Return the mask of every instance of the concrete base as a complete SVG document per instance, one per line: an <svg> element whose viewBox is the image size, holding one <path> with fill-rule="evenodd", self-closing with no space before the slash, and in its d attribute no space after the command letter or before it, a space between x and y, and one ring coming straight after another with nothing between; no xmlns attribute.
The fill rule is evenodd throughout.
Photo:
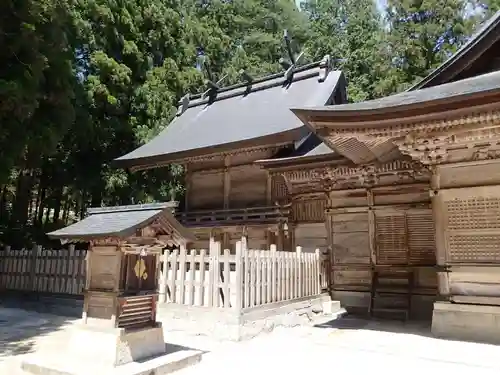
<svg viewBox="0 0 500 375"><path fill-rule="evenodd" d="M90 361L105 366L117 366L164 354L166 353L162 327L160 323L153 327L144 328L134 330L97 328L90 325L82 325L74 328L76 328L72 334L72 338L69 344L69 355L74 358L78 358L84 361Z"/></svg>
<svg viewBox="0 0 500 375"><path fill-rule="evenodd" d="M49 358L46 356L38 356L28 357L23 360L21 364L22 370L28 373L39 375L145 375L162 375L171 373L190 366L200 362L202 354L200 351L188 350L182 350L171 353L162 355L151 359L138 362L133 362L116 367L100 365L92 362L82 362L81 359L75 360L63 356L55 358Z"/></svg>
<svg viewBox="0 0 500 375"><path fill-rule="evenodd" d="M461 340L482 342L494 344L500 344L500 306L471 305L465 304L455 304L448 302L435 302L432 323L432 333L438 337Z"/></svg>

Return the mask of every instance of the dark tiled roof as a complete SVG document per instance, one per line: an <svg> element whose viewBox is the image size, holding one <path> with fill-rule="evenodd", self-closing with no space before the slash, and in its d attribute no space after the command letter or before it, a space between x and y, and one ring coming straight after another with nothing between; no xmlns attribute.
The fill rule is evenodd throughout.
<svg viewBox="0 0 500 375"><path fill-rule="evenodd" d="M71 239L87 239L111 236L112 237L126 237L134 234L136 229L146 226L158 216L163 213L167 215L170 222L174 225L180 225L171 213L175 205L171 202L140 205L121 206L98 208L92 208L88 210L89 216L78 222L67 227L48 233L49 237L56 239L66 240Z"/></svg>
<svg viewBox="0 0 500 375"><path fill-rule="evenodd" d="M347 113L353 114L355 112L359 113L365 111L375 111L383 109L402 107L410 105L469 95L477 93L484 93L500 90L500 71L498 71L475 77L437 86L414 91L410 91L378 99L362 102L330 106L302 107L303 108L292 109L295 113L299 114L332 113L338 114Z"/></svg>
<svg viewBox="0 0 500 375"><path fill-rule="evenodd" d="M453 72L452 71L458 64L470 59L475 59L486 49L500 39L500 30L496 30L500 27L500 11L497 11L494 15L483 24L459 50L421 81L406 91L411 91L428 87L448 82L455 76L461 71ZM485 41L486 37L491 37L486 46L480 46ZM464 68L468 67L468 63L464 63Z"/></svg>
<svg viewBox="0 0 500 375"><path fill-rule="evenodd" d="M320 75L325 69L319 62L300 68L294 74L292 82L287 84L282 73L254 81L251 87L241 84L221 90L213 102L199 98L191 101L187 110L178 116L155 138L148 143L114 161L119 166L139 169L154 164L168 163L188 157L211 153L223 149L233 149L247 144L252 141L259 145L275 143L275 137L279 135L280 141L293 142L308 133L302 122L290 111L290 107L324 105L328 103L340 82L344 79L340 71L330 71L325 80L320 80Z"/></svg>

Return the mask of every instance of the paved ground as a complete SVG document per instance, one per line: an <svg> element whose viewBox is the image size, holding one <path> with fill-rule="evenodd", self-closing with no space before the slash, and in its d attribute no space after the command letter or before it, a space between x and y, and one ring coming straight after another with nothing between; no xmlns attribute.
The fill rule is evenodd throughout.
<svg viewBox="0 0 500 375"><path fill-rule="evenodd" d="M378 372L388 375L406 372L415 373L427 370L438 371L456 371L455 375L473 371L473 375L500 374L500 346L440 340L429 337L426 327L371 322L348 318L344 318L333 325L325 325L321 328L303 327L277 329L270 334L265 334L249 341L238 343L225 343L215 342L205 337L186 336L179 332L166 332L165 339L176 344L206 351L201 363L193 367L177 372L178 375L205 375L213 372L219 375L269 374L274 373L287 374L338 373L343 370L355 375L360 370ZM22 375L17 369L18 360L26 353L52 351L63 352L70 328L77 320L0 307L0 375Z"/></svg>

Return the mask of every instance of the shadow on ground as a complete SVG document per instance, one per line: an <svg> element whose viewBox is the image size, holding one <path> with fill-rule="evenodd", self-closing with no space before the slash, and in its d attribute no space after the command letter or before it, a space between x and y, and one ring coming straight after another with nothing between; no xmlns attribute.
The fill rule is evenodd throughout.
<svg viewBox="0 0 500 375"><path fill-rule="evenodd" d="M431 332L431 321L399 321L371 319L349 315L344 317L314 325L315 328L332 328L342 330L361 330L378 331L392 333L410 334L428 337L434 337Z"/></svg>
<svg viewBox="0 0 500 375"><path fill-rule="evenodd" d="M77 319L76 318L45 314L16 308L4 307L0 302L0 361L9 356L13 356L33 352L36 348L38 341L45 336L60 330Z"/></svg>

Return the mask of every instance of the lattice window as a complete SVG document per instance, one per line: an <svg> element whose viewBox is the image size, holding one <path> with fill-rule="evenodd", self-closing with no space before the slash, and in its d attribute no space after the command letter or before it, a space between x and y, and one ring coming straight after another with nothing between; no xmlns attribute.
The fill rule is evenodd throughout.
<svg viewBox="0 0 500 375"><path fill-rule="evenodd" d="M477 196L464 199L457 198L445 202L445 206L447 211L447 221L446 225L448 262L455 263L500 263L500 197Z"/></svg>
<svg viewBox="0 0 500 375"><path fill-rule="evenodd" d="M433 217L431 209L424 209L420 210L411 210L390 214L377 214L375 224L376 236L377 264L406 265L434 265L436 261L435 252L435 234Z"/></svg>
<svg viewBox="0 0 500 375"><path fill-rule="evenodd" d="M410 264L415 265L434 265L436 261L435 226L433 217L432 210L428 209L429 210L422 210L408 211L406 214L408 233L408 242L410 257Z"/></svg>
<svg viewBox="0 0 500 375"><path fill-rule="evenodd" d="M271 189L272 195L272 200L273 202L277 201L280 202L287 201L288 193L287 187L285 183L284 179L281 175L277 175L272 177L272 185Z"/></svg>
<svg viewBox="0 0 500 375"><path fill-rule="evenodd" d="M450 262L465 263L483 263L500 262L500 234L476 234L464 235L457 234L449 236L448 242L450 258Z"/></svg>
<svg viewBox="0 0 500 375"><path fill-rule="evenodd" d="M375 227L376 229L376 254L377 264L385 265L408 264L408 251L407 236L405 213L395 213L397 214L385 215L376 215Z"/></svg>
<svg viewBox="0 0 500 375"><path fill-rule="evenodd" d="M447 226L449 230L478 229L500 229L500 199L495 197L474 197L469 199L456 199L445 202L448 215L448 221Z"/></svg>

